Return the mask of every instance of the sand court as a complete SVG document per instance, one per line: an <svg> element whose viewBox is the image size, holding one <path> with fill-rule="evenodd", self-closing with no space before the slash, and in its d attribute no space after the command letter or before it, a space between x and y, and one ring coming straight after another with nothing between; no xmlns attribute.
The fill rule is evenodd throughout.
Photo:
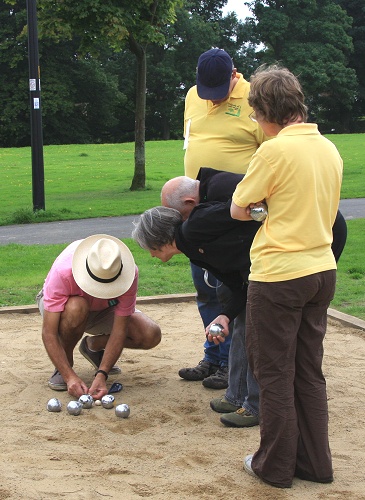
<svg viewBox="0 0 365 500"><path fill-rule="evenodd" d="M210 409L209 400L225 392L205 389L200 382L188 382L180 379L177 373L183 366L193 366L202 358L204 337L201 321L194 301L163 303L146 300L137 306L161 325L163 336L161 345L149 351L125 350L119 362L123 374L109 378L108 382L121 381L124 387L122 391L114 395L116 404L127 403L132 410L128 419L117 418L114 411L95 406L74 417L66 412L67 403L73 398L65 392L56 392L49 389L46 383L53 369L41 341L41 317L38 313L24 314L13 311L0 315L0 353L1 374L0 383L1 423L0 500L101 499L226 499L280 500L285 499L356 500L365 499L365 332L330 319L325 345L324 369L327 381L330 415L330 444L332 449L335 481L327 486L296 479L290 490L277 490L244 473L242 466L243 458L256 450L259 438L259 428L235 429L224 427L219 420L219 415ZM75 349L75 368L88 384L93 379L94 369ZM45 408L50 397L58 397L63 405L61 413L51 413Z"/></svg>

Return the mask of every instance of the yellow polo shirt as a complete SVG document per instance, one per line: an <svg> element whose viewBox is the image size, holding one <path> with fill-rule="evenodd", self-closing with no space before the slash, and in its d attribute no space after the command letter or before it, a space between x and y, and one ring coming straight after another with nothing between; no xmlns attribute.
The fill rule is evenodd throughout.
<svg viewBox="0 0 365 500"><path fill-rule="evenodd" d="M289 280L336 268L335 260L331 249L332 237L332 228L339 205L343 165L342 160L334 144L320 134L316 124L303 123L289 126L280 131L276 137L264 143L257 151L253 157L245 177L237 186L233 196L234 203L242 208L252 203L265 199L268 206L268 216L256 235L251 248L251 269L250 280L269 282Z"/></svg>
<svg viewBox="0 0 365 500"><path fill-rule="evenodd" d="M242 74L237 73L238 80L228 99L219 105L214 105L212 101L199 98L196 86L192 87L187 93L185 101L184 126L185 148L184 167L186 176L196 179L200 168L205 167L236 173L246 173L252 155L266 138L258 124L252 121L249 117L252 110L247 101L250 87L249 83L243 78Z"/></svg>

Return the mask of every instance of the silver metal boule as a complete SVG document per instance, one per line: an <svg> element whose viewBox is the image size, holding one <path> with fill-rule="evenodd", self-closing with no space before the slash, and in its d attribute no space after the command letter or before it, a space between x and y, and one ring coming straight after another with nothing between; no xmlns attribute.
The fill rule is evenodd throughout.
<svg viewBox="0 0 365 500"><path fill-rule="evenodd" d="M115 399L113 395L107 394L108 395L104 395L101 400L102 406L107 409L113 408Z"/></svg>
<svg viewBox="0 0 365 500"><path fill-rule="evenodd" d="M250 213L251 217L256 221L261 221L265 220L268 214L268 212L265 206L257 206L259 207L255 207L251 208Z"/></svg>
<svg viewBox="0 0 365 500"><path fill-rule="evenodd" d="M78 401L70 401L67 406L67 410L70 415L72 415L76 416L80 414L82 410L83 406L81 405L83 404Z"/></svg>
<svg viewBox="0 0 365 500"><path fill-rule="evenodd" d="M215 336L222 335L223 329L224 329L222 325L218 323L213 323L210 328L208 333L214 337Z"/></svg>
<svg viewBox="0 0 365 500"><path fill-rule="evenodd" d="M56 398L52 398L48 401L47 406L47 410L50 412L60 412L62 407L62 403Z"/></svg>
<svg viewBox="0 0 365 500"><path fill-rule="evenodd" d="M115 409L115 413L117 417L126 418L130 415L130 409L129 405L125 404L118 404Z"/></svg>
<svg viewBox="0 0 365 500"><path fill-rule="evenodd" d="M82 405L84 409L90 409L93 405L94 401L92 396L88 394L85 394L80 396L79 401Z"/></svg>

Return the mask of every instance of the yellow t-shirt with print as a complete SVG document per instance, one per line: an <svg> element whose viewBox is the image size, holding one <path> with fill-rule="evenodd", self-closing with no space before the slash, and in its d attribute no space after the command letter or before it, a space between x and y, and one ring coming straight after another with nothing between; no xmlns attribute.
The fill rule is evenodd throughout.
<svg viewBox="0 0 365 500"><path fill-rule="evenodd" d="M331 249L332 237L332 229L339 205L343 164L341 157L334 144L320 134L316 124L305 123L288 126L282 129L276 137L264 143L257 151L253 157L245 177L237 186L232 198L236 205L242 207L265 199L268 207L268 215L255 237L251 249L251 272L249 279L255 281L272 282L290 280L327 270L336 269L336 263Z"/></svg>
<svg viewBox="0 0 365 500"><path fill-rule="evenodd" d="M266 138L258 124L252 121L249 116L253 110L248 103L248 97L250 85L241 74L237 73L238 80L227 100L215 106L212 101L199 98L196 86L192 87L186 94L184 120L185 154L184 161L185 175L195 179L201 167L207 167L235 173L245 173L253 154Z"/></svg>

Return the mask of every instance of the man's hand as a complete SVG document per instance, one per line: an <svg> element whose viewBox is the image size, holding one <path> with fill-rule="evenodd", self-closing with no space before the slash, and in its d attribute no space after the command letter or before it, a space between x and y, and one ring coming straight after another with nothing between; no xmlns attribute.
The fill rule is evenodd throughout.
<svg viewBox="0 0 365 500"><path fill-rule="evenodd" d="M217 346L220 343L225 341L225 337L230 334L229 333L229 322L230 322L228 317L224 315L220 315L212 321L207 327L205 331L208 341L212 342L213 341ZM223 326L223 330L221 335L216 336L212 336L209 332L210 326L215 323L218 323Z"/></svg>
<svg viewBox="0 0 365 500"><path fill-rule="evenodd" d="M74 374L67 379L67 387L68 393L72 396L79 398L82 395L87 394L89 390L86 384L75 374Z"/></svg>
<svg viewBox="0 0 365 500"><path fill-rule="evenodd" d="M105 376L102 373L98 373L95 377L95 378L88 392L94 399L98 399L100 400L103 396L107 394L108 390L106 384Z"/></svg>

